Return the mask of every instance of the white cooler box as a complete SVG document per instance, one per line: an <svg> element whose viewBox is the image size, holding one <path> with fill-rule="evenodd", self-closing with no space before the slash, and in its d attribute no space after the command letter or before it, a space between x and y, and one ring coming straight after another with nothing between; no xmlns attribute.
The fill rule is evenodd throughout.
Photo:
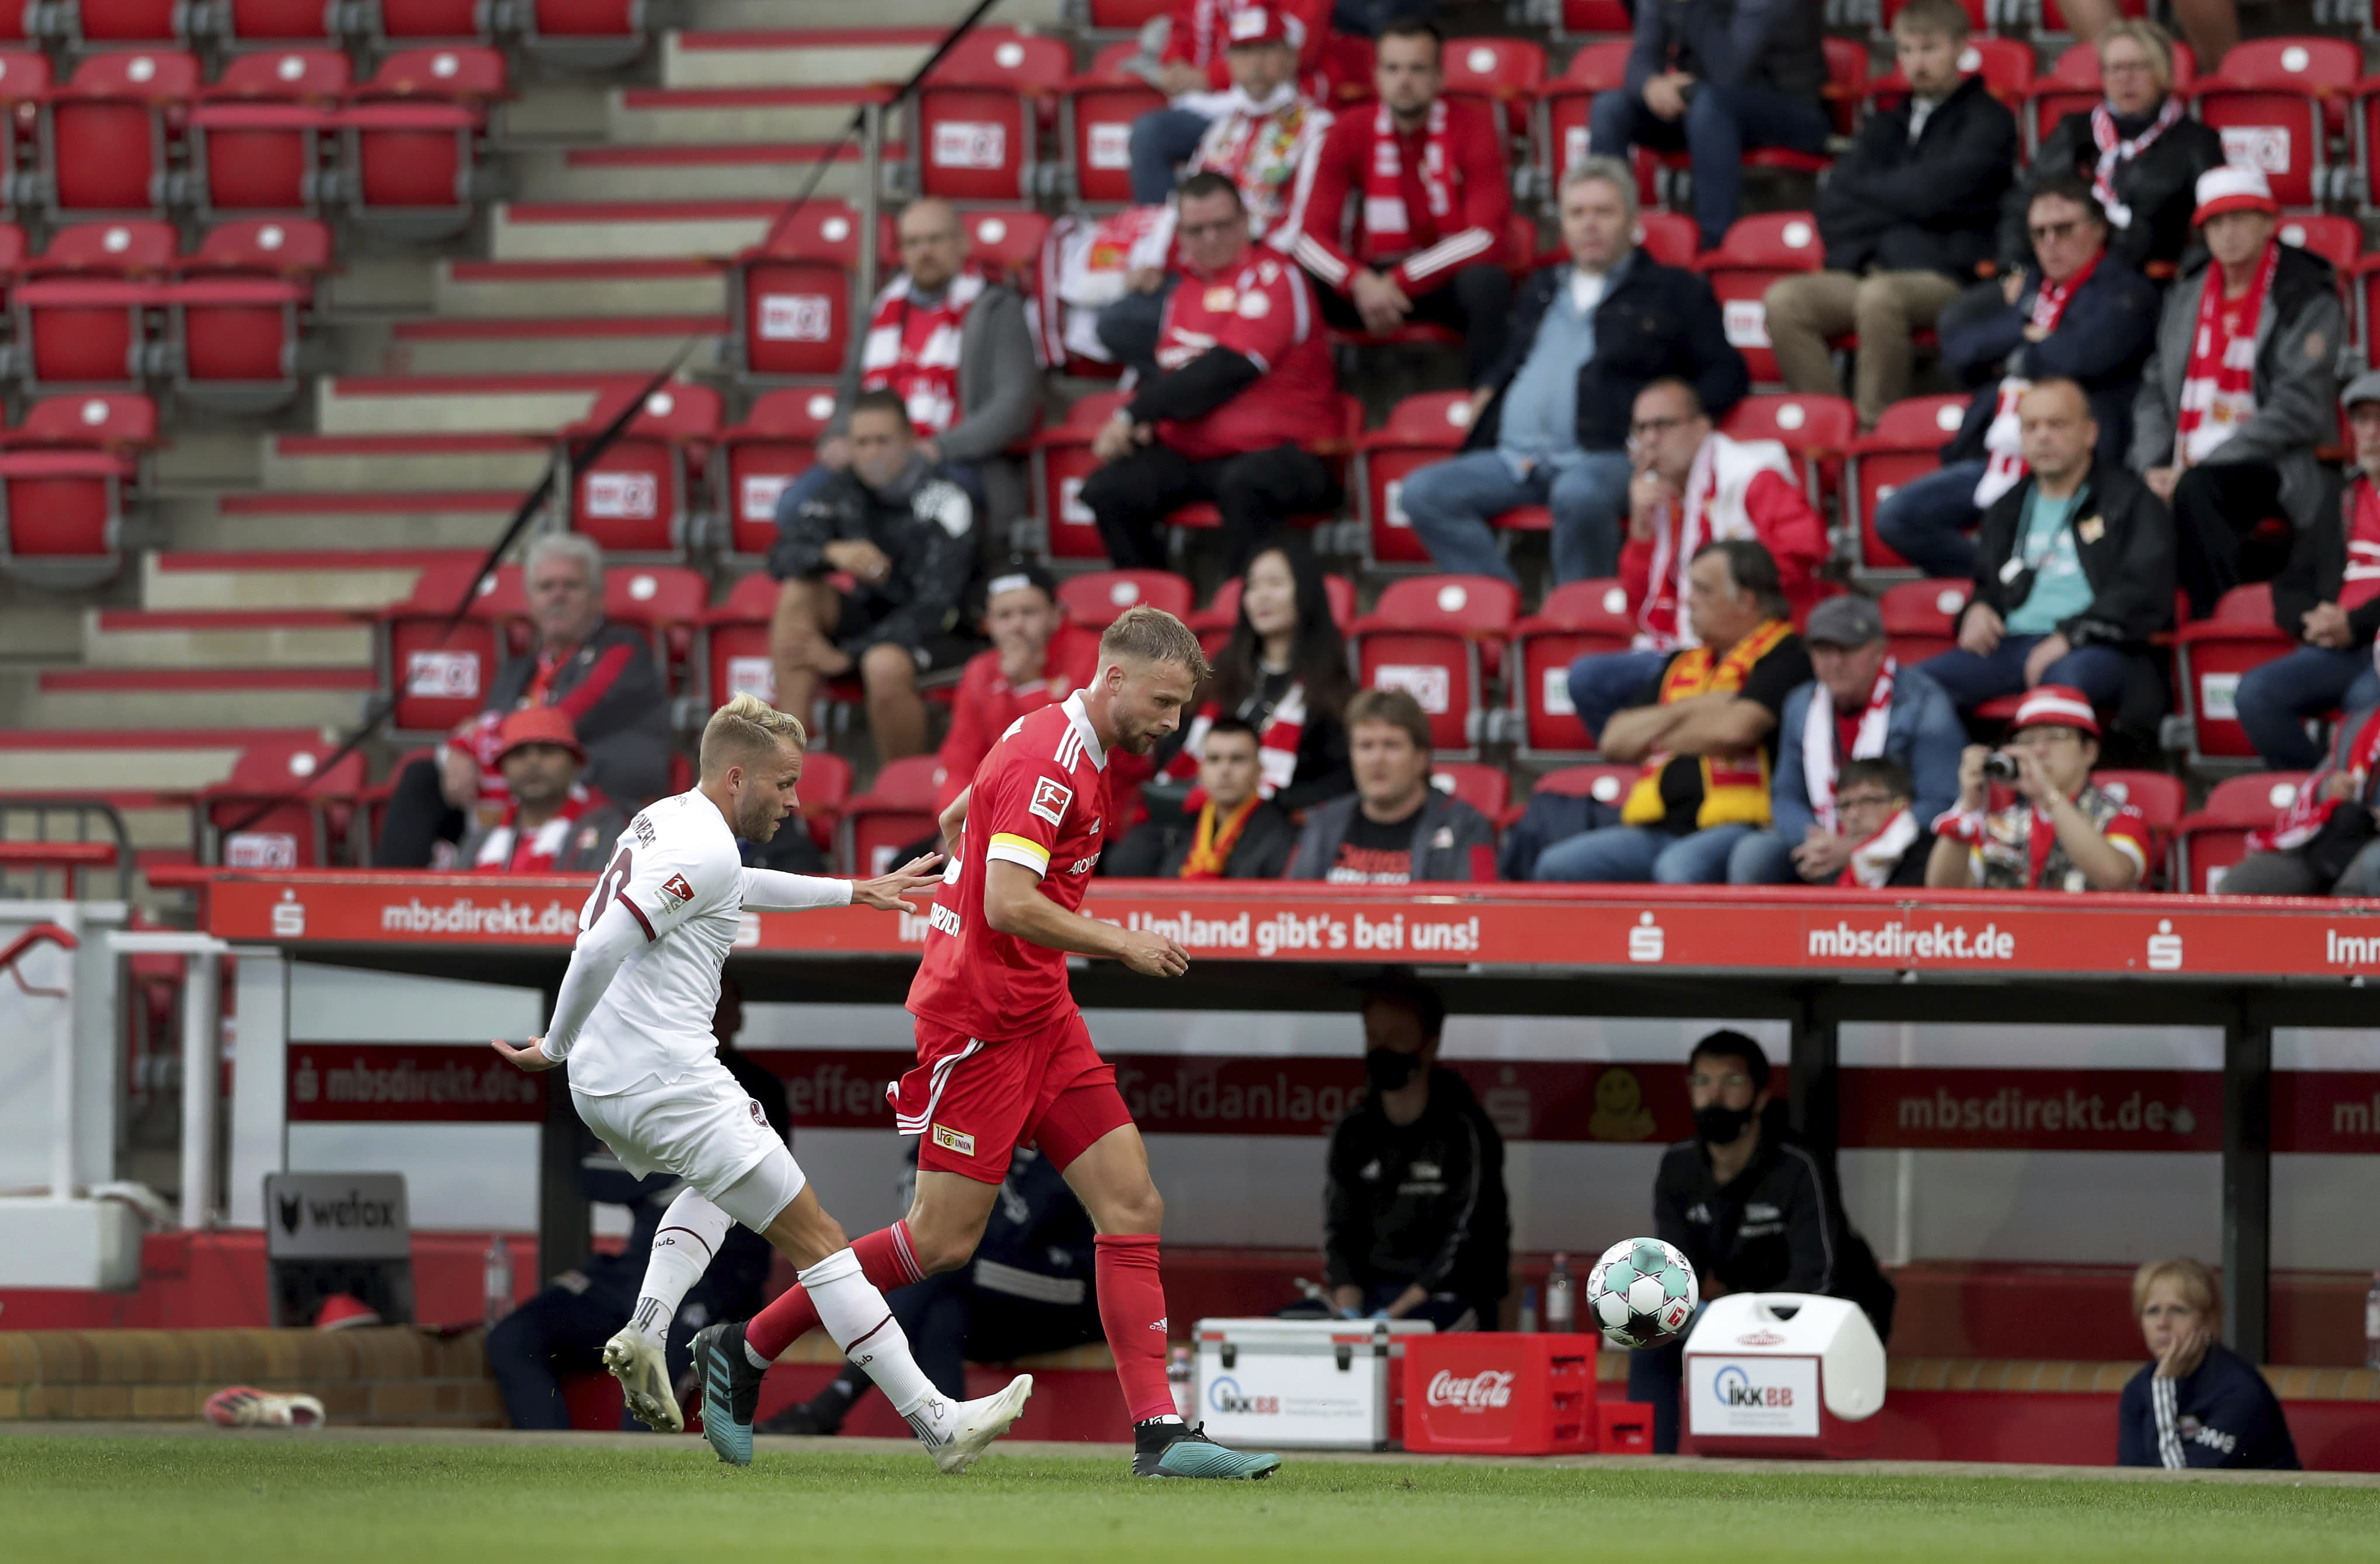
<svg viewBox="0 0 2380 1564"><path fill-rule="evenodd" d="M1196 1326L1196 1406L1192 1414L1218 1442L1241 1448L1376 1450L1392 1448L1402 1437L1399 1406L1404 1340L1434 1329L1427 1321L1290 1320L1258 1317L1200 1319Z"/></svg>
<svg viewBox="0 0 2380 1564"><path fill-rule="evenodd" d="M1686 1412L1682 1451L1707 1455L1845 1456L1864 1453L1875 1441L1887 1383L1885 1351L1866 1315L1852 1303L1836 1298L1790 1293L1742 1294L1721 1296L1704 1308L1684 1347L1683 1404Z"/></svg>

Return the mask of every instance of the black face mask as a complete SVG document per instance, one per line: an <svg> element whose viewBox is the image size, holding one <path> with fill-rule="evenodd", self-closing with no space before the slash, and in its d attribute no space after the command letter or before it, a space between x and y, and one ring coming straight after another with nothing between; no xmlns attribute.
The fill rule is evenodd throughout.
<svg viewBox="0 0 2380 1564"><path fill-rule="evenodd" d="M1401 1089L1413 1078L1418 1060L1417 1055L1382 1048L1370 1049L1364 1055L1367 1084L1374 1096Z"/></svg>
<svg viewBox="0 0 2380 1564"><path fill-rule="evenodd" d="M1749 1108L1732 1109L1715 1102L1694 1110L1693 1119L1696 1137L1706 1145L1716 1146L1731 1144L1740 1137L1752 1120L1754 1111Z"/></svg>

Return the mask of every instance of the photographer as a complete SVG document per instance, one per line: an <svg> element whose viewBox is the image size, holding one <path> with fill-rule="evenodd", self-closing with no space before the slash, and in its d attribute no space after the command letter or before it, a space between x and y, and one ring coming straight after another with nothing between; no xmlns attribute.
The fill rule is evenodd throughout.
<svg viewBox="0 0 2380 1564"><path fill-rule="evenodd" d="M1961 754L1959 804L1934 822L1936 836L1925 882L1930 887L2119 891L2134 889L2146 879L2152 833L2142 813L2096 788L2089 778L2099 753L2100 728L2087 697L2072 687L2045 685L2031 691L2017 712L2008 745L1998 751L1973 745ZM2016 800L1998 811L1989 808L1995 782L2013 790Z"/></svg>

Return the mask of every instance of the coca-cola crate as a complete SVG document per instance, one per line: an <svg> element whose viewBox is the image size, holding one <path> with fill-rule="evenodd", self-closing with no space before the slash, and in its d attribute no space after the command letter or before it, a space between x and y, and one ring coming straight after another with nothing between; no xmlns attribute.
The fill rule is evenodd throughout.
<svg viewBox="0 0 2380 1564"><path fill-rule="evenodd" d="M1592 1334L1454 1333L1415 1338L1406 1343L1403 1437L1408 1450L1450 1453L1540 1454L1593 1452L1597 1449L1597 1337Z"/></svg>

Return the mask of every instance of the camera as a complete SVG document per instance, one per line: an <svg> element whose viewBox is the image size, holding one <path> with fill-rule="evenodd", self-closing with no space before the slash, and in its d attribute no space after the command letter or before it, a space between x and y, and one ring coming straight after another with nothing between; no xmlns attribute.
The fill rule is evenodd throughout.
<svg viewBox="0 0 2380 1564"><path fill-rule="evenodd" d="M2014 756L2004 750L1995 750L1985 758L1982 769L1984 778L1991 783L2012 784L2018 781L2020 773L2018 763Z"/></svg>

